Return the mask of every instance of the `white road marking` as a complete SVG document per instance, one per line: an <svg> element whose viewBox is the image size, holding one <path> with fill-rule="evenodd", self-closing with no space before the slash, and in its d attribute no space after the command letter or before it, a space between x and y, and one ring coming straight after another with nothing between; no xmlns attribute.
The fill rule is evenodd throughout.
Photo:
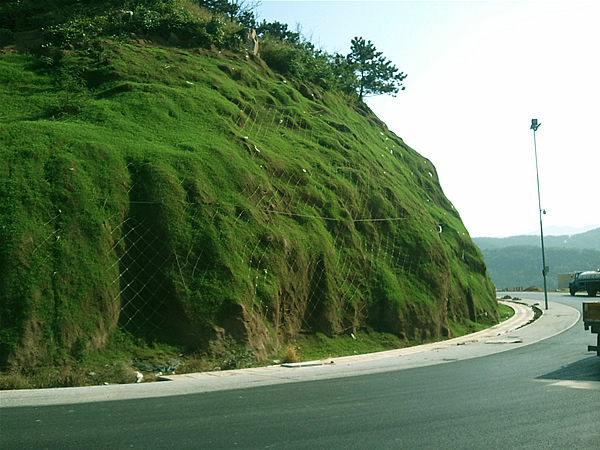
<svg viewBox="0 0 600 450"><path fill-rule="evenodd" d="M600 390L600 381L583 381L565 380L550 384L553 386L567 387L575 389Z"/></svg>

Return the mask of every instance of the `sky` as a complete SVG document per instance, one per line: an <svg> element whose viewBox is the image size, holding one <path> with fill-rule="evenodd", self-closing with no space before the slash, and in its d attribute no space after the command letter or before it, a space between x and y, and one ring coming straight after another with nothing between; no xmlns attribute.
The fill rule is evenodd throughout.
<svg viewBox="0 0 600 450"><path fill-rule="evenodd" d="M370 40L398 69L408 75L403 84L407 88L395 97L388 95L368 97L366 102L379 118L409 146L431 161L436 167L444 193L454 205L472 237L499 237L540 233L535 152L537 157L544 234L569 234L600 226L600 58L600 1L563 1L319 1L263 0L254 10L258 19L285 23L321 49L331 53L349 54L351 39L357 36ZM535 134L530 128L532 118L542 123Z"/></svg>

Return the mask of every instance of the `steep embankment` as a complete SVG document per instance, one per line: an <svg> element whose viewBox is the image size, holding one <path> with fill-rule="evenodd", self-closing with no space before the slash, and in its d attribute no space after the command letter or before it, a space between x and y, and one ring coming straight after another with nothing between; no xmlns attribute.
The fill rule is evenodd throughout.
<svg viewBox="0 0 600 450"><path fill-rule="evenodd" d="M496 297L480 252L472 242L455 209L444 196L433 164L408 147L363 105L354 105L353 100L284 78L271 71L260 58L223 52L161 46L139 40L120 43L105 41L85 50L65 52L59 61L8 50L0 58L0 192L0 229L1 363L27 367L55 363L103 348L118 325L137 337L215 351L234 342L243 343L262 359L299 334L320 332L333 336L366 327L394 333L408 340L449 336L452 323L497 321Z"/></svg>

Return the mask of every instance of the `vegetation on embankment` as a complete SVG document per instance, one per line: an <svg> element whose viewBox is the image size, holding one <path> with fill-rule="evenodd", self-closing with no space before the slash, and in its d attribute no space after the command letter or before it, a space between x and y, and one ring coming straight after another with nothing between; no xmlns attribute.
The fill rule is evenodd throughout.
<svg viewBox="0 0 600 450"><path fill-rule="evenodd" d="M102 35L61 48L41 45L48 35L15 30L0 56L0 314L0 366L5 375L32 378L51 367L59 374L114 355L122 362L124 348L133 359L163 348L209 362L234 354L232 366L245 359L268 361L301 336L321 334L330 338L365 332L391 334L403 344L450 337L455 324L493 324L499 320L495 295L481 255L440 186L434 166L389 130L355 95L274 71L262 58L225 44L238 29L226 23L218 46L210 39L183 46L176 34L166 39L156 29L144 36ZM57 377L53 384L78 384L81 376Z"/></svg>

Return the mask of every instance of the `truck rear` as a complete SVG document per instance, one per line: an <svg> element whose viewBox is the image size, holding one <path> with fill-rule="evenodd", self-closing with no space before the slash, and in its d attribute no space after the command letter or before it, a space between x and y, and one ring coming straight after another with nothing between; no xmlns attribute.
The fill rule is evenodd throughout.
<svg viewBox="0 0 600 450"><path fill-rule="evenodd" d="M579 291L587 291L588 296L595 297L598 292L600 292L600 270L594 271L578 272L575 277L573 281L569 282L569 290L571 295L573 296Z"/></svg>
<svg viewBox="0 0 600 450"><path fill-rule="evenodd" d="M591 329L591 333L597 334L597 342L596 346L588 346L588 351L596 351L597 355L600 356L600 302L583 302L583 319L585 330Z"/></svg>

